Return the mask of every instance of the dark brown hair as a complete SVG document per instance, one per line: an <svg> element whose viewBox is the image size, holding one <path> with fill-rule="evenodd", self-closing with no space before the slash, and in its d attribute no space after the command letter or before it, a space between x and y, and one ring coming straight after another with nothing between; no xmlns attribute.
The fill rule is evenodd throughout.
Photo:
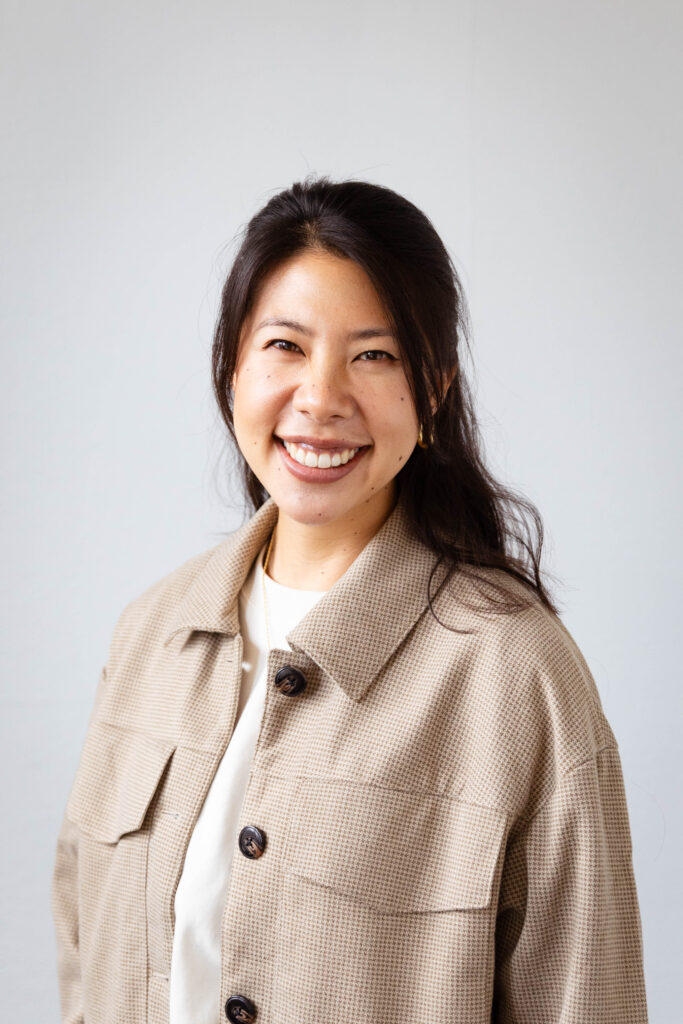
<svg viewBox="0 0 683 1024"><path fill-rule="evenodd" d="M514 611L537 599L554 613L558 612L541 579L542 519L530 500L497 482L486 467L471 391L462 370L460 347L469 345L470 321L463 289L449 253L428 217L408 200L387 187L359 180L332 181L327 177L311 176L272 197L245 227L237 254L224 284L212 348L212 382L220 413L237 452L251 515L270 496L239 451L234 430L231 383L236 363L241 329L263 279L282 262L306 249L321 250L353 260L369 275L398 338L414 403L427 448L417 445L395 479L415 534L439 556L434 571L442 559L477 582L493 587L503 601L487 598L493 611ZM506 575L523 583L521 601L514 599L504 582ZM443 394L441 383L455 367L455 375ZM439 402L433 417L429 395Z"/></svg>

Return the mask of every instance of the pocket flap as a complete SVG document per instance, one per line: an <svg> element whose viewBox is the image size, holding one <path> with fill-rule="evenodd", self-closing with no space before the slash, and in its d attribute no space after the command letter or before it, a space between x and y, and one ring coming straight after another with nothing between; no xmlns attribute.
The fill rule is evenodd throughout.
<svg viewBox="0 0 683 1024"><path fill-rule="evenodd" d="M377 909L410 912L487 907L492 901L493 879L506 829L506 816L502 811L445 797L391 790L345 782L304 779L299 785L290 819L285 854L285 868L290 873L328 887Z"/></svg>
<svg viewBox="0 0 683 1024"><path fill-rule="evenodd" d="M96 720L89 727L75 779L67 803L66 814L86 834L102 842L113 843L126 833L139 829L166 766L176 746L173 742L165 742L149 735L118 727Z"/></svg>

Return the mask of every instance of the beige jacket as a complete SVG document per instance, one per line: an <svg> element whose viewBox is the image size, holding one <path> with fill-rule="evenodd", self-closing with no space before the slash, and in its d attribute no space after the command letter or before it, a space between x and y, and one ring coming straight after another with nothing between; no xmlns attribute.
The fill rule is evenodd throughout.
<svg viewBox="0 0 683 1024"><path fill-rule="evenodd" d="M641 936L627 808L618 747L587 664L563 624L537 602L524 611L501 616L468 611L461 600L477 596L461 573L448 580L442 564L432 580L432 606L439 619L469 633L455 633L441 626L428 607L427 587L436 556L411 535L401 502L346 572L287 636L293 651L274 649L269 654L267 696L244 805L223 920L221 1000L214 1021L256 1021L260 1024L641 1024L647 1020ZM126 606L116 624L57 844L53 900L63 1024L167 1024L174 896L190 834L230 736L240 687L242 652L237 599L240 588L278 513L270 498L247 523L221 543L187 561Z"/></svg>

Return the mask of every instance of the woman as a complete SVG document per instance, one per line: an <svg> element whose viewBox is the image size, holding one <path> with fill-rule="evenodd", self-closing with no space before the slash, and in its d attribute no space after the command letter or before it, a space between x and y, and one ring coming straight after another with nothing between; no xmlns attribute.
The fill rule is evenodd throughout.
<svg viewBox="0 0 683 1024"><path fill-rule="evenodd" d="M252 515L240 529L155 583L124 609L115 627L58 841L53 890L63 1022L213 1024L223 1021L329 1024L633 1022L646 1021L640 922L619 751L591 673L540 579L541 521L534 506L498 485L485 467L460 351L468 327L464 296L450 258L429 220L405 198L375 184L319 179L297 184L275 197L252 219L225 285L213 349L213 382L219 408L240 453ZM535 541L519 512L530 512L539 538Z"/></svg>

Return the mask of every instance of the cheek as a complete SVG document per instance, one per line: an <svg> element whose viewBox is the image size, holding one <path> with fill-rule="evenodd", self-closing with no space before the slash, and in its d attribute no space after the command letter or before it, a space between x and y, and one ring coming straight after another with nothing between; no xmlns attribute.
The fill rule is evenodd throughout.
<svg viewBox="0 0 683 1024"><path fill-rule="evenodd" d="M271 374L264 376L251 373L243 373L238 380L234 393L233 405L235 421L239 420L246 428L260 433L267 431L271 419L278 413L284 402L283 389Z"/></svg>
<svg viewBox="0 0 683 1024"><path fill-rule="evenodd" d="M394 445L401 448L409 447L413 444L419 425L413 403L412 396L406 386L398 386L383 394L375 396L368 408L374 410L374 417L378 428L386 438L391 438Z"/></svg>

